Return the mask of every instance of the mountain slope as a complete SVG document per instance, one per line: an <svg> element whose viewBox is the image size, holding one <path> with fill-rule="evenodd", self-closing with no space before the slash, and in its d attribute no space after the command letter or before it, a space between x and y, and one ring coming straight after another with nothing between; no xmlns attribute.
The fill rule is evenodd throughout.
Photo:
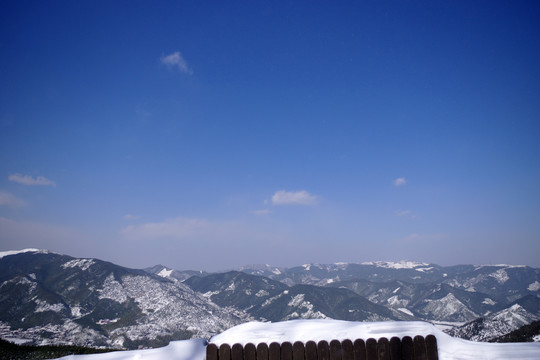
<svg viewBox="0 0 540 360"><path fill-rule="evenodd" d="M8 334L31 340L35 343L45 343L112 346L133 348L142 345L162 345L173 339L204 337L230 327L245 320L245 315L222 309L198 294L182 283L176 283L140 270L129 269L96 259L77 259L60 254L37 252L26 252L0 257L0 335Z"/></svg>
<svg viewBox="0 0 540 360"><path fill-rule="evenodd" d="M488 341L494 338L502 336L533 322L540 319L540 299L536 296L528 295L514 302L508 307L489 316L476 319L461 326L446 331L449 335L469 340L478 341Z"/></svg>
<svg viewBox="0 0 540 360"><path fill-rule="evenodd" d="M277 321L298 318L330 318L362 321L363 320L371 320L410 319L410 316L400 313L396 313L386 308L375 304L347 289L329 288L306 285L295 285L290 287L280 282L260 276L246 274L241 272L232 271L227 273L209 275L205 277L195 276L186 280L186 285L208 297L217 304L223 307L231 307L245 311L255 318L273 321Z"/></svg>

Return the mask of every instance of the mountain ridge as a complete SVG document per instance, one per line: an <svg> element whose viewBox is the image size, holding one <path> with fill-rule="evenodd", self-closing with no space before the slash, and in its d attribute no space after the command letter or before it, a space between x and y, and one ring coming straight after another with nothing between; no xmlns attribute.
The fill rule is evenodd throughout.
<svg viewBox="0 0 540 360"><path fill-rule="evenodd" d="M247 265L232 271L211 274L201 270L178 270L160 265L139 269L128 268L94 258L78 258L38 249L0 252L0 337L13 336L28 339L36 344L47 343L133 348L140 346L160 346L173 339L205 337L240 323L253 320L266 321L327 318L357 321L418 320L455 324L453 336L485 340L504 334L540 318L540 269L513 265L460 265L445 267L434 264L405 261L395 262L381 261L357 263L309 264L288 268L265 265Z"/></svg>

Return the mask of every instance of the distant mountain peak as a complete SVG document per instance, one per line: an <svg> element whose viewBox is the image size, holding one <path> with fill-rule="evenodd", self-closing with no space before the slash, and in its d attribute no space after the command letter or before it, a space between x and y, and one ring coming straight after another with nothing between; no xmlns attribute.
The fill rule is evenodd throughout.
<svg viewBox="0 0 540 360"><path fill-rule="evenodd" d="M431 265L428 263L423 263L412 261L402 260L397 262L385 261L363 262L362 265L373 265L379 267L395 269L414 269L422 267L428 267Z"/></svg>

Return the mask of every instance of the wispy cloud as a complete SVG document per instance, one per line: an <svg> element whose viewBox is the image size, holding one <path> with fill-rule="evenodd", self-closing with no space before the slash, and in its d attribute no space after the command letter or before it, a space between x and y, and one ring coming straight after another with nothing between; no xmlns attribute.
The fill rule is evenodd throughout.
<svg viewBox="0 0 540 360"><path fill-rule="evenodd" d="M317 197L304 190L296 191L290 191L280 190L275 192L271 199L272 205L286 205L290 204L297 205L315 205L317 202Z"/></svg>
<svg viewBox="0 0 540 360"><path fill-rule="evenodd" d="M396 216L401 217L409 217L414 219L418 216L410 210L404 210L396 213Z"/></svg>
<svg viewBox="0 0 540 360"><path fill-rule="evenodd" d="M168 243L178 243L189 244L198 243L199 245L204 243L213 245L224 243L230 244L264 238L268 235L259 232L242 223L230 221L212 221L200 218L176 217L157 222L149 222L127 226L120 230L120 235L125 239L131 241L136 241L143 243L158 241L163 244Z"/></svg>
<svg viewBox="0 0 540 360"><path fill-rule="evenodd" d="M24 201L20 199L17 198L8 192L0 191L0 206L18 207L22 207L26 205Z"/></svg>
<svg viewBox="0 0 540 360"><path fill-rule="evenodd" d="M182 72L188 74L192 74L192 70L189 67L187 63L179 51L177 51L171 54L162 56L160 59L161 63L162 63L170 68L177 68Z"/></svg>
<svg viewBox="0 0 540 360"><path fill-rule="evenodd" d="M129 238L138 239L174 238L179 239L190 239L202 236L206 237L214 233L218 232L218 226L215 224L206 220L193 218L177 217L158 222L150 222L138 225L131 225L121 230L121 234Z"/></svg>
<svg viewBox="0 0 540 360"><path fill-rule="evenodd" d="M396 179L393 182L394 186L398 187L401 186L405 185L407 182L407 180L405 178L401 177Z"/></svg>
<svg viewBox="0 0 540 360"><path fill-rule="evenodd" d="M262 209L260 210L256 210L252 211L253 214L258 215L267 215L271 213L272 211L268 209Z"/></svg>
<svg viewBox="0 0 540 360"><path fill-rule="evenodd" d="M136 220L141 218L141 216L139 216L131 214L127 214L122 217L126 220Z"/></svg>
<svg viewBox="0 0 540 360"><path fill-rule="evenodd" d="M9 175L8 179L11 181L25 185L32 186L51 186L55 187L56 185L57 184L53 181L46 178L42 176L38 176L35 178L29 175L15 174L11 174L13 175Z"/></svg>
<svg viewBox="0 0 540 360"><path fill-rule="evenodd" d="M399 239L397 239L397 242L402 243L418 243L422 242L427 243L431 243L438 242L446 238L447 238L447 234L443 233L436 233L424 234L412 233L408 235Z"/></svg>

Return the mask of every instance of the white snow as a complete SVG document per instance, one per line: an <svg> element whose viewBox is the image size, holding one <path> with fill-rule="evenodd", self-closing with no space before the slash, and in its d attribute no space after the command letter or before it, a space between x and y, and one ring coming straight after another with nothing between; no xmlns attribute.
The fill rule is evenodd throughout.
<svg viewBox="0 0 540 360"><path fill-rule="evenodd" d="M528 290L531 291L536 291L540 290L540 283L538 281L534 281L536 282L532 283L528 286Z"/></svg>
<svg viewBox="0 0 540 360"><path fill-rule="evenodd" d="M0 258L2 258L6 256L14 255L29 252L48 252L45 250L41 250L33 248L28 248L26 249L20 250L16 250L0 252Z"/></svg>
<svg viewBox="0 0 540 360"><path fill-rule="evenodd" d="M438 320L453 318L458 321L467 321L478 317L478 315L473 312L464 304L451 293L440 299L426 299L422 301L427 304L423 306L422 311L432 317L433 319Z"/></svg>
<svg viewBox="0 0 540 360"><path fill-rule="evenodd" d="M78 267L82 269L83 271L88 270L88 268L95 263L92 259L75 259L69 261L62 265L62 268L66 269L67 268L71 268Z"/></svg>
<svg viewBox="0 0 540 360"><path fill-rule="evenodd" d="M192 339L194 340L174 341L162 348L142 350L124 351L91 355L72 355L60 358L64 360L146 360L161 360L165 359L176 360L204 360L206 356L205 339Z"/></svg>
<svg viewBox="0 0 540 360"><path fill-rule="evenodd" d="M437 337L439 360L501 360L505 359L536 360L540 359L540 343L480 343L454 338L444 333L431 324L424 322L352 322L334 320L317 320L296 320L274 323L252 322L239 325L211 338L209 341L218 345L225 343L236 344L281 342L333 340L378 338L384 337L388 338L420 335L425 336L432 334ZM117 352L93 355L73 355L61 358L67 360L151 360L164 359L187 360L205 360L205 343L204 339L171 342L167 347L156 349Z"/></svg>
<svg viewBox="0 0 540 360"><path fill-rule="evenodd" d="M224 290L227 291L235 291L236 287L234 282L233 282Z"/></svg>
<svg viewBox="0 0 540 360"><path fill-rule="evenodd" d="M398 295L395 295L387 299L388 305L392 307L400 307L404 308L408 306L409 302L407 299L400 299ZM370 301L374 301L372 300L370 299Z"/></svg>
<svg viewBox="0 0 540 360"><path fill-rule="evenodd" d="M165 268L163 268L157 275L161 277L165 277L164 278L170 277L171 273L173 272L173 269L169 270L168 270Z"/></svg>
<svg viewBox="0 0 540 360"><path fill-rule="evenodd" d="M242 324L213 337L210 341L218 345L225 343L231 344L240 343L244 345L251 342L256 344L262 342L269 343L273 342L296 341L306 342L310 340L316 341L336 339L340 340L362 338L401 337L419 335L426 336L431 333L436 336L438 344L440 360L464 360L489 359L493 360L504 359L540 359L540 344L531 343L511 344L479 343L453 338L439 330L429 323L421 322L351 322L335 320L316 320L295 320L277 323L264 323L254 322Z"/></svg>
<svg viewBox="0 0 540 360"><path fill-rule="evenodd" d="M299 314L296 311L286 317L289 319L296 318L302 318L306 319L315 318L322 319L327 317L319 311L313 311L314 306L308 301L304 301L305 294L298 294L289 301L288 306L297 308L300 310L305 309L307 310Z"/></svg>
<svg viewBox="0 0 540 360"><path fill-rule="evenodd" d="M82 315L82 311L81 307L77 306L74 306L70 308L71 314L74 317L81 317Z"/></svg>
<svg viewBox="0 0 540 360"><path fill-rule="evenodd" d="M262 289L258 291L255 295L255 296L259 297L268 296L269 294L269 292L265 290Z"/></svg>
<svg viewBox="0 0 540 360"><path fill-rule="evenodd" d="M124 288L121 283L117 281L112 273L104 280L103 289L98 289L98 292L100 292L99 299L110 299L119 303L125 303L128 299L127 292Z"/></svg>
<svg viewBox="0 0 540 360"><path fill-rule="evenodd" d="M403 261L395 262L380 261L370 262L363 262L362 265L373 265L379 267L385 268L400 269L412 269L420 267L426 267L430 264L426 263L422 263L411 261L407 261L401 260ZM432 269L430 268L424 268L427 269ZM423 271L425 270L421 270L419 271Z"/></svg>
<svg viewBox="0 0 540 360"><path fill-rule="evenodd" d="M489 298L485 298L482 303L488 305L495 305L496 303L496 302Z"/></svg>
<svg viewBox="0 0 540 360"><path fill-rule="evenodd" d="M509 281L509 277L505 269L500 269L495 272L489 275L490 276L496 279L500 284L505 283L508 279Z"/></svg>
<svg viewBox="0 0 540 360"><path fill-rule="evenodd" d="M36 313L50 311L57 312L61 312L65 307L64 305L60 303L54 304L50 304L44 301L37 299L36 298L35 302L37 306L35 310Z"/></svg>
<svg viewBox="0 0 540 360"><path fill-rule="evenodd" d="M19 338L5 337L2 338L2 339L18 345L20 345L28 343L32 341L33 340Z"/></svg>
<svg viewBox="0 0 540 360"><path fill-rule="evenodd" d="M398 308L398 310L408 315L413 316L415 315L409 310L405 308Z"/></svg>

